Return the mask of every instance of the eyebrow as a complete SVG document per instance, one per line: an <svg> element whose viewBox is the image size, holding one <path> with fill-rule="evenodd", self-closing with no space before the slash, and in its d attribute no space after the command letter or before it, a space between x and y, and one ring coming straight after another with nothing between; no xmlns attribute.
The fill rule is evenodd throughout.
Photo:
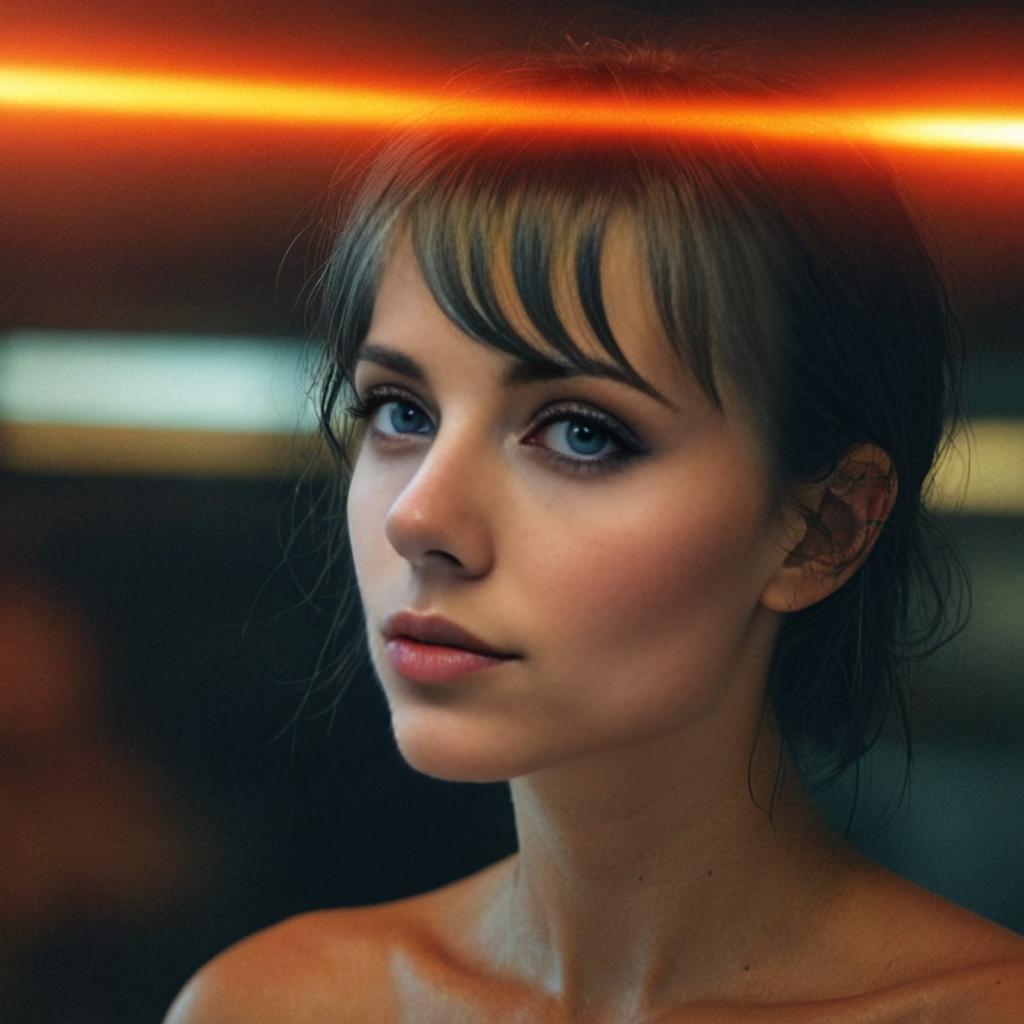
<svg viewBox="0 0 1024 1024"><path fill-rule="evenodd" d="M504 386L513 387L544 381L590 377L615 381L647 395L662 404L678 412L677 406L646 382L638 384L629 378L619 367L609 364L595 363L585 370L551 361L529 362L514 359L503 371L501 381ZM411 357L397 350L377 342L370 341L363 344L356 355L356 362L365 361L371 362L423 384L429 385L428 377L424 369Z"/></svg>

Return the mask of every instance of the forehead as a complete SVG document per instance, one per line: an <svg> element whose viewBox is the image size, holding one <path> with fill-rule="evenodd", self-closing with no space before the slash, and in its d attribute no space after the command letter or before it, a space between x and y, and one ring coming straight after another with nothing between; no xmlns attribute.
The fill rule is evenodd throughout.
<svg viewBox="0 0 1024 1024"><path fill-rule="evenodd" d="M707 400L683 366L659 323L642 242L631 218L621 213L610 222L601 252L600 295L613 337L628 362L642 377L674 402L684 395L688 401ZM448 343L456 336L472 341L443 311L434 298L416 260L410 229L406 225L396 231L378 283L369 335L391 343L411 339L419 346L434 340ZM539 353L563 363L565 359L534 324L514 281L507 238L496 237L490 249L488 267L463 268L462 281L482 276L490 280L492 292L514 330ZM567 246L552 266L551 290L557 315L577 348L585 356L607 364L614 361L598 340L583 310L575 279L573 251Z"/></svg>

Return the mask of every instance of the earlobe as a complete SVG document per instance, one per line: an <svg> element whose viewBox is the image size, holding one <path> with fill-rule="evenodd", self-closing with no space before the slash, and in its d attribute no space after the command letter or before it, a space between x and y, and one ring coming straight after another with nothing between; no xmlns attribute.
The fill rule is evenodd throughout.
<svg viewBox="0 0 1024 1024"><path fill-rule="evenodd" d="M897 493L897 481L890 457L878 446L864 443L849 450L828 480L816 486L810 494L807 506L813 513L803 512L805 528L800 541L792 548L762 592L761 603L774 611L793 612L817 603L842 586L868 557L894 505Z"/></svg>

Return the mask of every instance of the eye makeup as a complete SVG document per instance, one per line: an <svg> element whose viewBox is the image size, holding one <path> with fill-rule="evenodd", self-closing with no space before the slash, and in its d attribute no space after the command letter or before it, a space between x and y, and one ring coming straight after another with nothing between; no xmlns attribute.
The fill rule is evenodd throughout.
<svg viewBox="0 0 1024 1024"><path fill-rule="evenodd" d="M594 408L576 401L564 401L550 404L531 427L526 444L537 449L542 457L574 474L603 474L622 467L634 459L646 454L646 449L636 436L615 418ZM387 445L405 443L401 438L425 436L417 429L406 433L399 430L393 433L381 429L374 421L375 414L384 406L393 405L417 412L429 423L429 418L418 401L406 391L390 385L380 385L370 389L365 396L357 395L345 410L354 419L367 421L369 438L375 443ZM564 454L531 440L553 426L562 423L573 426L607 441L612 447L612 451L590 458Z"/></svg>

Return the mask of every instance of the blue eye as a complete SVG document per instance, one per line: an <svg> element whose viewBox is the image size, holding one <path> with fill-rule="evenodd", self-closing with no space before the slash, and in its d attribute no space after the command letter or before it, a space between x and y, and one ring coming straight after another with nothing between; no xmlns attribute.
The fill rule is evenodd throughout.
<svg viewBox="0 0 1024 1024"><path fill-rule="evenodd" d="M568 449L570 454L564 454L542 445L535 445L551 460L576 473L604 472L621 466L642 453L641 449L611 417L577 404L567 404L547 410L545 417L533 430L530 437L540 436L557 424L562 429L552 432ZM365 398L357 395L345 410L352 419L368 421L368 430L373 438L383 443L399 442L403 435L422 435L423 431L418 428L425 423L429 431L429 419L416 402L397 389L383 387L372 390ZM388 429L381 429L373 420L380 408L392 407L384 419ZM612 450L599 454L610 446Z"/></svg>

